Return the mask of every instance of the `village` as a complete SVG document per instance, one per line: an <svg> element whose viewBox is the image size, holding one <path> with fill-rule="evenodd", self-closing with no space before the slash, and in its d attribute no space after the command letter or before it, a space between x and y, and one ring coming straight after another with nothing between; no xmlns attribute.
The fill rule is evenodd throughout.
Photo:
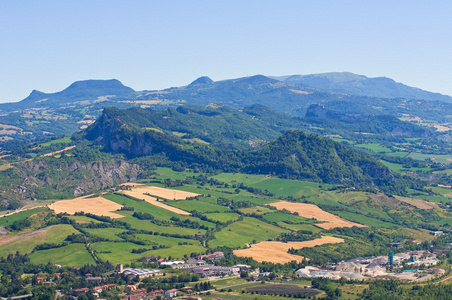
<svg viewBox="0 0 452 300"><path fill-rule="evenodd" d="M429 251L425 250L395 253L391 250L387 256L365 257L359 257L333 264L328 264L321 266L307 266L296 271L292 277L285 276L268 272L262 272L257 268L242 264L231 266L219 266L218 261L225 257L223 252L216 252L184 260L172 260L156 257L143 257L144 261L153 261L159 265L159 269L144 269L125 267L121 264L117 265L116 270L108 276L115 277L120 276L130 283L122 287L124 291L121 300L179 299L194 300L202 299L202 295L215 291L209 282L224 278L243 277L249 281L270 280L278 277L284 281L291 281L297 278L304 279L325 278L332 280L338 280L342 278L348 281L362 281L372 279L397 279L407 282L421 282L436 278L445 274L445 269L434 268L439 262L438 255L443 254L444 250ZM185 270L193 274L199 275L199 281L194 288L186 285L181 288L163 289L141 288L140 284L143 279L165 276L169 274L170 270ZM88 293L97 299L102 300L102 292L121 288L115 284L107 284L108 277L94 277L90 274L85 274L85 281L91 285L95 284L95 286L69 290L71 294L65 299L84 299L82 295ZM50 281L41 284L50 285L55 284ZM306 290L312 286L304 286ZM61 292L58 296L64 296Z"/></svg>

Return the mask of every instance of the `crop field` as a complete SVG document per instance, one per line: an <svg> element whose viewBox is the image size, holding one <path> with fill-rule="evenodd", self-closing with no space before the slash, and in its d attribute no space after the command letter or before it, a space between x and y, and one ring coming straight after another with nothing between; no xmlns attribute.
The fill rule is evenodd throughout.
<svg viewBox="0 0 452 300"><path fill-rule="evenodd" d="M119 194L107 194L102 196L103 197L116 203L120 205L129 207L133 207L135 212L144 212L148 213L152 215L157 219L162 220L167 220L174 216L181 216L176 213L161 207L153 205L145 201L140 200L135 198L130 198L126 196ZM124 211L119 212L119 214L123 215Z"/></svg>
<svg viewBox="0 0 452 300"><path fill-rule="evenodd" d="M276 213L272 213L266 214L262 217L267 221L270 222L280 222L287 221L300 224L310 220L307 219L299 216L285 213L277 212Z"/></svg>
<svg viewBox="0 0 452 300"><path fill-rule="evenodd" d="M250 214L254 213L260 215L272 212L275 212L267 207L261 206L255 206L257 207L244 208L240 209L241 212L246 214Z"/></svg>
<svg viewBox="0 0 452 300"><path fill-rule="evenodd" d="M404 197L396 196L395 198L403 202L407 203L416 207L420 209L428 209L439 208L437 204L435 203L429 202L422 200Z"/></svg>
<svg viewBox="0 0 452 300"><path fill-rule="evenodd" d="M378 153L390 153L392 152L390 149L379 144L373 143L369 143L371 144L356 144L354 145L355 147L364 148L372 151Z"/></svg>
<svg viewBox="0 0 452 300"><path fill-rule="evenodd" d="M299 216L310 219L312 218L320 221L324 221L325 223L317 224L315 225L324 229L330 229L340 227L351 227L355 226L360 227L366 227L363 225L348 221L337 216L322 210L318 206L311 204L297 203L293 203L285 201L279 201L281 202L272 203L271 206L273 206L280 210L285 209L291 212L295 212L299 214Z"/></svg>
<svg viewBox="0 0 452 300"><path fill-rule="evenodd" d="M209 212L224 212L229 211L229 208L215 204L208 203L203 201L195 200L187 200L183 201L176 201L168 203L169 204L174 207L179 208L185 211L190 211L195 210L202 213Z"/></svg>
<svg viewBox="0 0 452 300"><path fill-rule="evenodd" d="M140 220L132 216L132 212L126 211L122 211L121 214L125 217L120 220L130 224L134 228L138 230L143 230L157 232L161 233L176 234L188 235L193 236L198 232L204 234L206 230L202 229L194 229L182 227L172 226L163 226L157 225L147 220Z"/></svg>
<svg viewBox="0 0 452 300"><path fill-rule="evenodd" d="M157 200L157 198L147 195L143 194L147 192L147 188L148 187L144 188L138 187L140 188L135 188L130 191L128 190L121 191L122 194L132 197L137 199L146 201L146 202L158 207L163 208L174 213L182 215L189 215L189 213L180 209L167 205Z"/></svg>
<svg viewBox="0 0 452 300"><path fill-rule="evenodd" d="M406 157L410 157L414 159L421 160L429 159L437 162L440 163L448 164L452 162L452 155L439 155L429 154L415 153L411 153Z"/></svg>
<svg viewBox="0 0 452 300"><path fill-rule="evenodd" d="M198 240L186 239L182 238L168 237L156 235L142 234L135 234L135 236L139 239L150 243L153 245L163 245L167 247L171 247L186 243L186 244L191 245L200 245L200 243Z"/></svg>
<svg viewBox="0 0 452 300"><path fill-rule="evenodd" d="M399 151L398 152L386 153L386 155L390 156L394 156L403 158L409 155L410 153L411 152Z"/></svg>
<svg viewBox="0 0 452 300"><path fill-rule="evenodd" d="M188 198L193 197L199 196L199 194L184 191L172 189L169 189L156 186L139 186L137 187L132 189L132 191L138 192L144 194L149 194L153 196L169 200L184 200Z"/></svg>
<svg viewBox="0 0 452 300"><path fill-rule="evenodd" d="M63 247L45 250L37 251L30 255L31 262L37 264L50 262L54 264L58 264L68 266L76 267L80 267L86 264L95 264L94 260L86 248L84 244L71 244Z"/></svg>
<svg viewBox="0 0 452 300"><path fill-rule="evenodd" d="M124 240L115 234L119 234L123 232L128 231L127 230L119 228L108 228L108 231L104 228L94 228L96 229L90 228L86 228L85 231L93 235L113 241L122 241Z"/></svg>
<svg viewBox="0 0 452 300"><path fill-rule="evenodd" d="M231 221L236 221L239 217L240 216L236 213L208 213L204 215L206 216L206 217L212 220L218 221L224 223Z"/></svg>
<svg viewBox="0 0 452 300"><path fill-rule="evenodd" d="M265 261L275 263L287 263L293 261L302 262L303 257L297 255L289 254L288 250L292 248L295 249L301 249L307 247L314 247L320 245L328 244L343 243L345 239L329 236L322 236L321 238L309 241L297 242L287 242L287 243L271 241L266 241L251 245L251 247L247 249L234 250L234 255L241 257L250 257L259 262Z"/></svg>
<svg viewBox="0 0 452 300"><path fill-rule="evenodd" d="M94 223L102 223L102 222L92 218L85 216L70 216L69 218L76 221L79 224L84 224L93 222Z"/></svg>
<svg viewBox="0 0 452 300"><path fill-rule="evenodd" d="M289 229L295 231L301 231L299 230L306 231L310 231L314 233L320 232L321 230L322 229L318 227L311 224L290 224L283 222L279 222L277 223L280 227Z"/></svg>
<svg viewBox="0 0 452 300"><path fill-rule="evenodd" d="M362 215L350 212L344 211L335 211L333 212L343 218L363 224L369 226L387 228L393 228L398 226L392 223L382 221L378 219L376 219Z"/></svg>
<svg viewBox="0 0 452 300"><path fill-rule="evenodd" d="M48 211L48 208L44 207L40 207L32 209L31 209L18 212L13 211L13 212L0 216L0 226L6 226L11 224L17 221L25 219L40 212L47 211Z"/></svg>
<svg viewBox="0 0 452 300"><path fill-rule="evenodd" d="M80 233L70 225L62 224L41 229L36 231L15 236L6 236L0 237L0 256L6 256L10 253L14 253L19 250L22 254L31 252L36 245L43 243L43 241L50 243L60 243L64 241L67 236L73 233Z"/></svg>
<svg viewBox="0 0 452 300"><path fill-rule="evenodd" d="M205 249L199 245L177 245L167 248L147 251L140 253L132 253L132 249L152 249L152 245L139 245L131 243L122 243L101 242L92 244L92 249L96 251L96 253L100 259L109 261L113 264L126 263L140 258L144 256L149 256L156 255L164 257L169 257L182 259L186 253L188 256L190 253L195 252L199 253L205 251Z"/></svg>
<svg viewBox="0 0 452 300"><path fill-rule="evenodd" d="M122 218L122 216L116 213L111 212L118 210L123 206L108 200L102 197L96 197L90 198L90 196L85 196L70 200L66 200L58 201L48 206L51 209L55 211L55 213L67 213L72 215L78 212L90 213L96 215L103 216L107 216L111 218Z"/></svg>
<svg viewBox="0 0 452 300"><path fill-rule="evenodd" d="M61 150L56 151L48 153L42 155L42 157L46 157L55 155L65 151L70 150L76 147L75 145L71 146L65 148Z"/></svg>
<svg viewBox="0 0 452 300"><path fill-rule="evenodd" d="M72 141L70 137L66 137L62 138L53 140L43 143L39 144L39 145L44 147L49 146L55 144L67 144L72 143Z"/></svg>
<svg viewBox="0 0 452 300"><path fill-rule="evenodd" d="M238 221L231 224L215 234L216 239L209 241L209 247L223 246L222 245L230 247L242 247L253 242L253 240L258 241L266 240L272 238L274 238L283 232L288 232L288 231L253 218L248 217L244 217L243 221Z"/></svg>

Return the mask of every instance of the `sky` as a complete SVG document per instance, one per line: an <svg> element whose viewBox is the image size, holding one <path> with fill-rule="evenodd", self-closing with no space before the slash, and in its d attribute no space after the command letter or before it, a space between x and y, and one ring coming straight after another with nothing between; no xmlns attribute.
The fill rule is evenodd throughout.
<svg viewBox="0 0 452 300"><path fill-rule="evenodd" d="M77 0L71 1L0 0L0 102L17 102L28 96L33 89L49 93L61 91L75 81L90 79L117 79L136 90L153 90L186 85L201 76L209 76L214 81L260 74L270 76L346 71L370 77L388 77L408 85L452 96L452 1L381 0L377 1L318 0L276 1L197 0L183 1L170 0L154 1Z"/></svg>

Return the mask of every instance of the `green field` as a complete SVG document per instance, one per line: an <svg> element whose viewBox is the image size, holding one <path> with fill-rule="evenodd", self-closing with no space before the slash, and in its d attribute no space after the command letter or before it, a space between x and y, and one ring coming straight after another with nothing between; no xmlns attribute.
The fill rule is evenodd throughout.
<svg viewBox="0 0 452 300"><path fill-rule="evenodd" d="M206 216L206 217L212 220L218 221L224 223L231 221L235 221L238 219L239 215L236 213L208 213L204 215Z"/></svg>
<svg viewBox="0 0 452 300"><path fill-rule="evenodd" d="M109 229L101 228L94 228L96 229L89 228L83 229L90 234L113 241L122 241L124 240L116 235L122 233L128 230L125 229L117 228L107 228Z"/></svg>
<svg viewBox="0 0 452 300"><path fill-rule="evenodd" d="M216 239L209 241L209 247L226 246L233 248L238 247L244 247L245 245L253 242L253 240L257 241L264 241L268 239L274 238L283 232L288 232L288 231L250 217L246 217L241 221L235 222L215 234Z"/></svg>
<svg viewBox="0 0 452 300"><path fill-rule="evenodd" d="M288 214L280 212L277 212L273 213L265 214L263 217L266 221L271 222L279 222L288 221L294 223L304 223L309 220L307 219L296 215L290 214Z"/></svg>
<svg viewBox="0 0 452 300"><path fill-rule="evenodd" d="M53 264L58 264L66 266L81 267L86 264L93 264L96 262L94 260L87 250L84 244L71 244L60 248L45 250L38 251L30 255L31 262L36 264L40 263L44 264L50 262Z"/></svg>
<svg viewBox="0 0 452 300"><path fill-rule="evenodd" d="M26 253L30 253L34 247L45 242L50 243L54 243L58 244L63 242L67 236L73 233L80 233L70 225L61 224L63 225L57 225L49 229L42 233L38 234L28 233L24 235L20 236L20 238L11 240L7 243L0 245L0 256L6 257L9 254L14 253L18 251L23 254Z"/></svg>
<svg viewBox="0 0 452 300"><path fill-rule="evenodd" d="M90 222L97 223L102 223L101 221L85 216L69 216L69 218L76 221L76 222L81 224L86 223L92 223Z"/></svg>
<svg viewBox="0 0 452 300"><path fill-rule="evenodd" d="M66 137L62 138L53 140L43 143L39 144L40 146L45 147L55 144L59 144L63 143L67 144L72 143L72 141L70 137Z"/></svg>
<svg viewBox="0 0 452 300"><path fill-rule="evenodd" d="M186 243L190 245L199 245L200 243L199 241L195 240L179 238L170 237L166 237L157 235L141 234L135 234L135 236L139 239L150 243L153 245L163 245L169 247L171 247L179 245L179 243Z"/></svg>
<svg viewBox="0 0 452 300"><path fill-rule="evenodd" d="M201 213L210 212L225 212L230 210L227 207L209 203L207 202L196 200L184 200L180 201L172 201L164 203L178 208L187 211L193 211L193 210L197 211Z"/></svg>
<svg viewBox="0 0 452 300"><path fill-rule="evenodd" d="M15 213L11 215L3 217L0 217L0 226L6 226L11 224L15 222L16 221L25 219L30 217L31 216L40 212L47 211L51 211L47 208L43 207L39 207L39 208L32 209L25 211L17 213Z"/></svg>
<svg viewBox="0 0 452 300"><path fill-rule="evenodd" d="M390 156L394 156L403 158L410 154L411 153L407 152L399 151L400 152L386 153L386 155Z"/></svg>
<svg viewBox="0 0 452 300"><path fill-rule="evenodd" d="M188 235L193 236L199 232L204 234L206 230L200 229L194 229L182 227L172 226L162 226L154 224L147 220L140 220L132 216L133 212L125 211L121 211L120 214L125 216L125 218L121 218L120 220L130 224L134 228L139 230L143 230L155 232L174 234Z"/></svg>
<svg viewBox="0 0 452 300"><path fill-rule="evenodd" d="M133 261L145 256L157 255L164 257L183 258L185 254L190 255L191 252L204 253L205 249L199 245L176 245L169 248L148 251L140 253L132 253L132 249L152 248L152 246L146 245L144 246L131 243L119 243L101 242L92 244L92 249L95 250L100 259L109 261L113 264L125 263ZM105 253L110 252L112 253Z"/></svg>
<svg viewBox="0 0 452 300"><path fill-rule="evenodd" d="M376 227L391 228L397 227L397 225L368 217L362 215L344 211L331 211L331 213L333 213L347 220L362 224L364 225Z"/></svg>
<svg viewBox="0 0 452 300"><path fill-rule="evenodd" d="M439 163L447 164L451 163L452 159L452 155L441 155L427 154L415 153L411 153L406 157L408 157L419 160L434 160Z"/></svg>
<svg viewBox="0 0 452 300"><path fill-rule="evenodd" d="M371 143L367 144L358 144L354 145L355 147L364 148L372 151L378 153L390 153L392 152L390 149L379 144L374 143Z"/></svg>
<svg viewBox="0 0 452 300"><path fill-rule="evenodd" d="M135 200L125 196L117 194L109 194L101 196L114 202L124 206L133 207L135 211L140 212L144 212L148 213L152 215L157 219L163 220L167 220L173 217L179 216L179 215L163 208L155 206L145 201ZM120 214L123 212L119 212Z"/></svg>

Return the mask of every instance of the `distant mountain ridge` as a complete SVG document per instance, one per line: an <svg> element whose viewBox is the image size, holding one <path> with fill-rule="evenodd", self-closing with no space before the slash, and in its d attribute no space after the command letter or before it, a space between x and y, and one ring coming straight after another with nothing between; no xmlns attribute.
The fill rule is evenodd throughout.
<svg viewBox="0 0 452 300"><path fill-rule="evenodd" d="M68 87L60 92L52 93L45 93L34 89L28 97L19 102L2 104L0 108L4 106L12 106L16 108L30 108L30 106L37 107L66 105L72 103L80 101L93 100L97 99L98 97L107 96L119 98L126 97L133 95L135 92L132 88L124 86L119 80L113 79L108 80L91 80L77 81L73 83Z"/></svg>
<svg viewBox="0 0 452 300"><path fill-rule="evenodd" d="M404 98L426 100L435 100L448 102L452 102L452 96L429 92L418 88L412 87L396 82L392 79L385 77L368 78L368 77L348 72L331 72L325 73L305 75L297 75L277 77L272 77L286 83L302 86L317 88L333 92L340 93L372 97L391 98Z"/></svg>

